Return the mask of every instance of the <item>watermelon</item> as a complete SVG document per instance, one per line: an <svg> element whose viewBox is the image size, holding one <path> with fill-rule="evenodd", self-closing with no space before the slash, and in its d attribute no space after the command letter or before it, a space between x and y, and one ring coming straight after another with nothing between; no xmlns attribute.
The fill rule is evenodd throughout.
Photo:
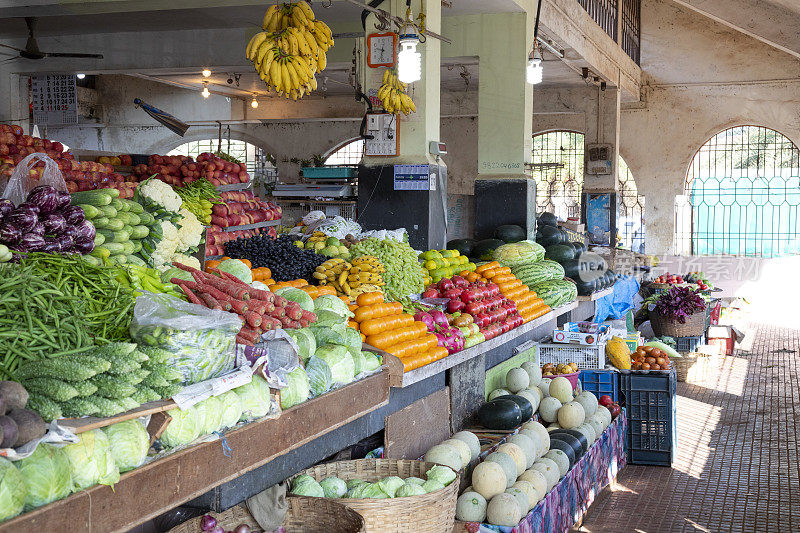
<svg viewBox="0 0 800 533"><path fill-rule="evenodd" d="M539 225L546 226L557 227L558 223L557 217L552 213L548 212L544 212L539 215L538 221L537 221Z"/></svg>
<svg viewBox="0 0 800 533"><path fill-rule="evenodd" d="M472 251L476 243L476 241L472 239L456 239L448 242L447 245L447 249L452 250L458 250L460 254L466 257L470 257L472 255Z"/></svg>
<svg viewBox="0 0 800 533"><path fill-rule="evenodd" d="M557 244L561 244L562 240L562 236L559 228L545 225L546 226L540 226L537 232L537 241L546 248Z"/></svg>
<svg viewBox="0 0 800 533"><path fill-rule="evenodd" d="M493 259L502 265L511 267L520 265L533 263L541 259L544 254L544 248L540 245L532 241L520 241L520 242L505 244L494 250Z"/></svg>
<svg viewBox="0 0 800 533"><path fill-rule="evenodd" d="M542 264L546 265L552 270L553 274L553 279L562 279L565 275L563 266L559 263L555 261L549 260L543 260Z"/></svg>
<svg viewBox="0 0 800 533"><path fill-rule="evenodd" d="M562 264L568 261L575 259L575 252L574 248L568 245L558 244L546 248L545 258L555 261Z"/></svg>
<svg viewBox="0 0 800 533"><path fill-rule="evenodd" d="M471 257L480 260L487 261L491 261L495 250L506 243L498 239L485 239L477 242L473 247Z"/></svg>
<svg viewBox="0 0 800 533"><path fill-rule="evenodd" d="M560 277L551 265L552 261L543 261L534 263L521 265L516 267L512 267L512 273L520 279L524 284L528 286L556 279L561 279L563 276L563 268ZM555 264L562 268L556 262Z"/></svg>
<svg viewBox="0 0 800 533"><path fill-rule="evenodd" d="M534 291L546 304L552 308L559 307L577 299L577 288L574 282L563 280L551 280L531 286L530 289Z"/></svg>
<svg viewBox="0 0 800 533"><path fill-rule="evenodd" d="M502 225L495 228L494 237L508 243L512 243L521 241L527 239L527 232L520 225Z"/></svg>

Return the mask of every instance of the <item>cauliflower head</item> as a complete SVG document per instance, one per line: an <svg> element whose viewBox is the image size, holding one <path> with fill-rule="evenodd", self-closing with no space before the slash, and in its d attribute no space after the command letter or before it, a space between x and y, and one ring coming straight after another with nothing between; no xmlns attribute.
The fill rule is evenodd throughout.
<svg viewBox="0 0 800 533"><path fill-rule="evenodd" d="M163 207L168 211L177 212L181 209L182 201L180 197L172 188L169 184L156 179L149 179L137 186L137 190L141 196Z"/></svg>

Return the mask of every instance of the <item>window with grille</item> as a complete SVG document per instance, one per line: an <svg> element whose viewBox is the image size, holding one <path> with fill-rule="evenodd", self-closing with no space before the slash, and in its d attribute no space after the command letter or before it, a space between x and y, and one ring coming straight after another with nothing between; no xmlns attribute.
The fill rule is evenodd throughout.
<svg viewBox="0 0 800 533"><path fill-rule="evenodd" d="M250 174L254 174L256 169L256 157L260 149L254 145L243 141L228 139L223 139L221 143L221 150L237 160L245 163ZM220 145L218 138L196 141L192 141L179 146L166 155L184 155L196 158L199 154L207 152L215 153Z"/></svg>
<svg viewBox="0 0 800 533"><path fill-rule="evenodd" d="M697 255L740 255L762 257L775 257L800 254L800 151L787 137L772 129L753 126L741 126L724 130L712 138L699 149L688 169L685 184L685 194L676 200L676 252Z"/></svg>
<svg viewBox="0 0 800 533"><path fill-rule="evenodd" d="M324 165L328 166L357 165L361 162L364 152L364 139L356 139L348 141L331 151L325 160Z"/></svg>

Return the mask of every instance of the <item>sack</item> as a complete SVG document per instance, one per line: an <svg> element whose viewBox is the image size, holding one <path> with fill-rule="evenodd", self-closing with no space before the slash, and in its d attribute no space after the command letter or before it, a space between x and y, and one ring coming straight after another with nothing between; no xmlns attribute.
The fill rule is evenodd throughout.
<svg viewBox="0 0 800 533"><path fill-rule="evenodd" d="M242 320L235 314L190 303L166 294L145 293L137 298L134 308L134 315L130 328L132 338L142 346L164 349L171 354L166 364L180 371L184 377L183 384L188 385L225 374L234 368L236 358L235 339L242 326Z"/></svg>
<svg viewBox="0 0 800 533"><path fill-rule="evenodd" d="M35 186L46 185L52 186L59 191L67 191L66 183L56 162L45 154L39 153L33 153L24 158L15 168L7 184L2 196L17 205L25 202L28 194ZM32 168L34 172L32 176L31 172Z"/></svg>

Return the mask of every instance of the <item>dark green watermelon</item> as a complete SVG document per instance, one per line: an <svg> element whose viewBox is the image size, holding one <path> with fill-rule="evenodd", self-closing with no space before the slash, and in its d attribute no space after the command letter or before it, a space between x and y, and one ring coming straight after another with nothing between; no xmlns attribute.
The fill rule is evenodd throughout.
<svg viewBox="0 0 800 533"><path fill-rule="evenodd" d="M552 213L548 212L544 212L540 214L537 221L539 225L543 225L557 227L558 223L557 217Z"/></svg>
<svg viewBox="0 0 800 533"><path fill-rule="evenodd" d="M580 242L571 242L570 245L574 247L577 252L583 252L587 250L586 245Z"/></svg>
<svg viewBox="0 0 800 533"><path fill-rule="evenodd" d="M485 239L477 242L473 247L471 256L479 260L486 261L491 260L494 250L500 246L507 244L503 241L498 239Z"/></svg>
<svg viewBox="0 0 800 533"><path fill-rule="evenodd" d="M589 295L596 290L598 280L584 281L579 279L575 280L578 291L578 294L584 296Z"/></svg>
<svg viewBox="0 0 800 533"><path fill-rule="evenodd" d="M561 243L561 234L559 228L552 226L544 225L539 227L538 234L541 236L537 238L537 242L546 248L550 246L556 245Z"/></svg>
<svg viewBox="0 0 800 533"><path fill-rule="evenodd" d="M496 228L494 234L495 238L502 240L506 243L512 243L521 241L527 239L527 233L521 226L515 225L501 225Z"/></svg>
<svg viewBox="0 0 800 533"><path fill-rule="evenodd" d="M555 261L563 265L564 263L575 259L575 250L570 246L562 244L558 244L546 248L545 258Z"/></svg>
<svg viewBox="0 0 800 533"><path fill-rule="evenodd" d="M565 276L570 278L576 281L580 279L580 264L578 260L572 259L561 264L564 268Z"/></svg>
<svg viewBox="0 0 800 533"><path fill-rule="evenodd" d="M570 234L566 229L559 227L559 231L561 235L561 243L563 244L567 244L571 245L571 238Z"/></svg>
<svg viewBox="0 0 800 533"><path fill-rule="evenodd" d="M447 249L454 250L458 250L461 255L468 257L472 256L472 251L477 241L470 239L456 239L448 242L447 245Z"/></svg>

